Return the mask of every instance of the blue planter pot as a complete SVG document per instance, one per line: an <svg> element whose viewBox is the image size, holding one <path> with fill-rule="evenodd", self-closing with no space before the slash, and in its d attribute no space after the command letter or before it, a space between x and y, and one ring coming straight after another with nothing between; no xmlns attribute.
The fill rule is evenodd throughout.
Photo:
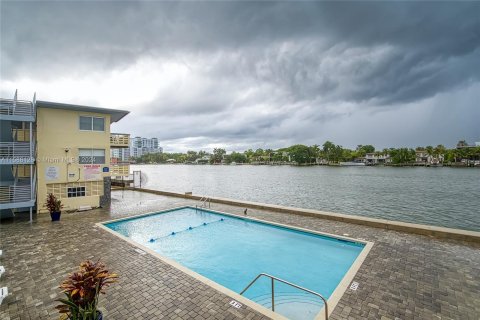
<svg viewBox="0 0 480 320"><path fill-rule="evenodd" d="M50 213L51 217L51 221L58 221L60 220L61 212L52 212Z"/></svg>

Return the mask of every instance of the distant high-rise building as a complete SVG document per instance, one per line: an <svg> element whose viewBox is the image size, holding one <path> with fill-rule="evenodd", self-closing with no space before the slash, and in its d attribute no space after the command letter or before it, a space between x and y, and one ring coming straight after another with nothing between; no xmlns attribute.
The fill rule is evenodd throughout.
<svg viewBox="0 0 480 320"><path fill-rule="evenodd" d="M131 139L130 156L133 157L139 157L145 154L154 153L161 153L163 152L163 148L159 146L158 138L146 138L138 137L138 136Z"/></svg>
<svg viewBox="0 0 480 320"><path fill-rule="evenodd" d="M113 159L117 159L117 161L122 162L128 162L130 158L130 148L114 149L112 147L111 152L111 158Z"/></svg>

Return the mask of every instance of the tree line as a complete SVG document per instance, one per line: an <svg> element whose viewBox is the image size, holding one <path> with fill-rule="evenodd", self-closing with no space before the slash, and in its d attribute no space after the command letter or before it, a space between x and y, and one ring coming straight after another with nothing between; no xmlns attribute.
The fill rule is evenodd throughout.
<svg viewBox="0 0 480 320"><path fill-rule="evenodd" d="M178 163L195 163L200 159L211 164L230 163L234 162L239 164L256 163L281 163L314 164L321 160L325 163L334 164L345 161L352 161L365 157L367 153L379 156L389 156L393 164L405 164L414 163L416 159L416 151L422 151L429 156L438 157L442 156L444 162L450 163L454 162L458 162L463 159L474 160L480 160L480 147L476 147L447 149L442 145L411 148L387 148L377 151L373 145L360 145L354 150L337 145L330 141L326 141L322 146L316 145L309 146L298 144L285 148L275 149L277 150L259 148L255 150L249 149L243 152L232 152L228 155L225 148L215 148L211 154L205 151L188 151L185 153L167 153L145 154L140 157L131 159L139 163L166 163L173 160Z"/></svg>

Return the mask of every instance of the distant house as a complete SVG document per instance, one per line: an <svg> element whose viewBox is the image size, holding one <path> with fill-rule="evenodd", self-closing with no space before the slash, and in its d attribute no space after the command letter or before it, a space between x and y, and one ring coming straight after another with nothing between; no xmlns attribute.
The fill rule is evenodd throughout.
<svg viewBox="0 0 480 320"><path fill-rule="evenodd" d="M416 158L415 162L420 163L427 163L429 155L428 154L426 150L418 150L414 153L416 154Z"/></svg>
<svg viewBox="0 0 480 320"><path fill-rule="evenodd" d="M171 164L176 163L176 160L174 159L167 159L166 162Z"/></svg>
<svg viewBox="0 0 480 320"><path fill-rule="evenodd" d="M480 146L480 142L475 142L475 144L474 145L470 145L465 141L467 140L460 140L457 144L456 148L458 149L469 148L473 148L477 146Z"/></svg>
<svg viewBox="0 0 480 320"><path fill-rule="evenodd" d="M198 164L208 164L210 161L210 157L208 156L204 156L201 158L199 158L195 160L195 163Z"/></svg>
<svg viewBox="0 0 480 320"><path fill-rule="evenodd" d="M427 151L425 150L417 150L416 153L416 163L418 164L433 165L438 165L444 162L444 156L443 154L435 155L429 155Z"/></svg>
<svg viewBox="0 0 480 320"><path fill-rule="evenodd" d="M369 165L373 165L389 163L391 162L390 156L391 155L387 154L367 153L364 158L364 160L365 164Z"/></svg>

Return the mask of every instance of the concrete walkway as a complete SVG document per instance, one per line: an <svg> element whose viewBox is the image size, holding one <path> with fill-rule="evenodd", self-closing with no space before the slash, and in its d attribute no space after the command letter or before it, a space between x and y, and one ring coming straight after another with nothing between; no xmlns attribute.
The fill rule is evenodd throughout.
<svg viewBox="0 0 480 320"><path fill-rule="evenodd" d="M8 286L10 294L0 307L0 319L58 319L55 299L62 297L58 285L68 272L74 271L83 259L102 259L111 270L120 274L120 281L107 290L107 295L101 298L100 303L108 319L267 319L247 306L237 309L228 304L232 299L150 255L138 253L133 246L103 230L93 226L97 222L184 205L195 205L194 201L130 191L113 191L111 208L62 215L60 223L51 223L48 215L39 215L32 225L22 218L11 221L2 221L0 228L0 249L4 250L0 262L7 270L0 280L0 286ZM331 319L466 319L478 320L480 313L480 244L445 240L369 227L308 217L249 209L249 216L319 231L365 239L376 243L353 280L360 284L356 291L347 289L333 313ZM217 204L212 204L212 209L243 215L244 208Z"/></svg>

